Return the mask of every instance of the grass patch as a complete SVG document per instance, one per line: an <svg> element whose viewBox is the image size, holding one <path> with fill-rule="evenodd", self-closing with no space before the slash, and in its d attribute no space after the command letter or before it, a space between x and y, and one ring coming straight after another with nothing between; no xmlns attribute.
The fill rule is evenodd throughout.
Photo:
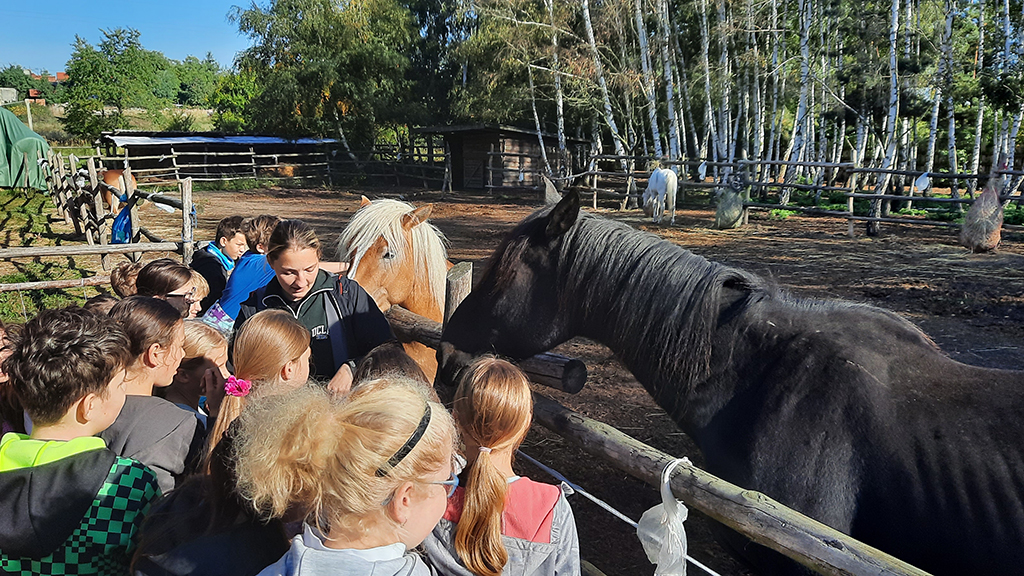
<svg viewBox="0 0 1024 576"><path fill-rule="evenodd" d="M1024 225L1024 206L1018 205L1014 202L1006 206L1004 213L1004 223L1012 225Z"/></svg>
<svg viewBox="0 0 1024 576"><path fill-rule="evenodd" d="M60 245L65 240L63 234L69 231L63 221L51 222L51 216L55 216L55 209L47 194L34 190L0 189L0 246L7 247ZM0 292L0 319L7 323L23 323L41 310L82 304L88 298L99 293L95 287L52 290L31 290L11 292ZM74 257L46 257L48 258L20 259L0 262L0 284L53 280L74 279L95 275L96 271L78 264ZM54 231L55 223L60 229Z"/></svg>
<svg viewBox="0 0 1024 576"><path fill-rule="evenodd" d="M776 220L784 220L791 216L799 214L798 211L789 210L780 208L781 209L771 209L768 213L768 218Z"/></svg>

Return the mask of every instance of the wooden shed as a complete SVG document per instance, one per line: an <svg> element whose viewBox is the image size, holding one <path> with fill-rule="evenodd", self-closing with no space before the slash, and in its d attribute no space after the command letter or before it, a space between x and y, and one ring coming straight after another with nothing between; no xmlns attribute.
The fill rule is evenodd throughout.
<svg viewBox="0 0 1024 576"><path fill-rule="evenodd" d="M540 141L536 131L509 126L476 124L474 125L437 126L414 129L414 133L426 136L437 134L442 136L451 156L452 183L454 189L462 190L531 187L541 186L540 175L544 173L544 164L541 156ZM589 141L567 138L567 158L561 159L558 152L558 140L556 135L544 133L543 139L549 161L554 169L562 162L568 173L579 170L578 162L585 158Z"/></svg>

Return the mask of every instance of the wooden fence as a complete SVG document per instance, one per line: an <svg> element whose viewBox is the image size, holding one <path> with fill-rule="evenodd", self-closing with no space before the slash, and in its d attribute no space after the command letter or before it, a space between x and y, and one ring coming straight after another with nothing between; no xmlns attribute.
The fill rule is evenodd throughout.
<svg viewBox="0 0 1024 576"><path fill-rule="evenodd" d="M688 505L759 543L779 552L822 574L847 576L868 574L885 575L927 576L927 573L784 506L763 494L736 486L692 466L682 466L671 482L672 493ZM579 414L542 395L536 394L534 412L536 422L579 445L587 452L608 462L613 466L655 487L660 487L661 471L674 458L627 435L612 427ZM521 363L531 380L568 392L575 392L582 388L578 373L571 377L567 376L570 359L555 355L540 355ZM435 348L440 344L442 325L393 306L387 316L399 338L406 341L413 340ZM554 378L537 377L537 363L546 366L540 371L559 376Z"/></svg>
<svg viewBox="0 0 1024 576"><path fill-rule="evenodd" d="M451 175L450 156L447 152L436 154L433 147L426 149L416 146L404 147L383 145L367 151L352 151L325 145L312 150L293 152L260 152L251 147L246 151L176 150L172 145L167 154L149 155L97 156L93 160L106 168L123 169L134 163L136 167L132 171L140 182L155 184L175 183L189 177L195 182L232 181L260 178L277 178L318 180L331 184L354 181L437 188L450 189Z"/></svg>
<svg viewBox="0 0 1024 576"><path fill-rule="evenodd" d="M72 245L6 248L0 249L0 260L54 256L100 255L102 270L111 269L110 255L123 254L136 261L146 252L174 252L180 254L186 264L190 263L195 248L193 230L192 180L187 178L179 183L180 199L140 191L133 187L130 168L125 168L124 179L127 190L121 191L102 182L95 158L86 158L85 169L79 169L79 159L72 155L67 158L51 152L46 161L48 191L60 217L74 228L76 236L84 237L86 244ZM136 204L141 198L180 210L182 215L182 232L180 240L166 241L149 232L140 222ZM109 275L98 275L91 278L0 284L0 292L17 290L50 289L100 285L109 282ZM127 200L121 209L129 211L131 228L129 243L111 244L111 226L117 215L113 210L117 203L115 199L123 192Z"/></svg>

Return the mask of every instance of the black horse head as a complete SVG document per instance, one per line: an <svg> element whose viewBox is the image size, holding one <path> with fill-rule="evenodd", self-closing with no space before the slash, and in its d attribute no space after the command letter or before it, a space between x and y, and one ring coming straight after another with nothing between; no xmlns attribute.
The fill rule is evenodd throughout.
<svg viewBox="0 0 1024 576"><path fill-rule="evenodd" d="M450 386L455 384L462 369L478 354L495 351L516 359L525 358L547 350L571 337L568 317L564 313L556 277L559 246L566 232L576 224L581 203L578 193L570 190L556 203L532 215L519 224L504 240L491 258L488 268L477 285L449 319L438 351L439 375L442 382Z"/></svg>

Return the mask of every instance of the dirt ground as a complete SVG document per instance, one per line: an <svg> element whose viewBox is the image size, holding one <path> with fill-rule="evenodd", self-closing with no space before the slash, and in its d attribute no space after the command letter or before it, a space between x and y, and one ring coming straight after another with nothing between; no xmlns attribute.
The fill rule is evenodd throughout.
<svg viewBox="0 0 1024 576"><path fill-rule="evenodd" d="M774 221L762 213L752 213L749 226L724 232L712 229L713 214L707 209L681 211L674 226L649 224L638 211L619 212L609 208L597 212L656 234L708 258L756 272L800 295L848 299L892 309L920 325L951 357L966 363L991 367L1021 369L1024 361L1024 236L1004 233L1004 244L996 254L971 255L957 245L955 231L885 225L881 237L867 238L861 225L856 238L847 237L845 219L795 217ZM544 391L571 408L605 422L670 454L702 460L693 443L670 421L606 347L579 338L561 346L555 351L584 360L589 370L588 386L576 396ZM417 204L433 202L431 220L448 236L452 261L473 260L477 273L510 226L538 207L532 198L449 196L403 190L376 189L368 195L398 197ZM360 191L270 190L196 193L200 207L198 239L210 237L218 219L231 214L253 215L263 213L302 218L314 225L330 247L358 205ZM657 491L597 461L555 435L535 425L522 450L557 469L580 486L635 519L659 501ZM632 528L578 495L571 498L579 529L582 556L609 574L653 574L653 568L646 559ZM707 519L692 511L687 526L690 554L722 574L750 574L712 540ZM179 220L145 206L142 224L173 238L180 230ZM520 470L538 480L551 480L542 472L524 464Z"/></svg>

